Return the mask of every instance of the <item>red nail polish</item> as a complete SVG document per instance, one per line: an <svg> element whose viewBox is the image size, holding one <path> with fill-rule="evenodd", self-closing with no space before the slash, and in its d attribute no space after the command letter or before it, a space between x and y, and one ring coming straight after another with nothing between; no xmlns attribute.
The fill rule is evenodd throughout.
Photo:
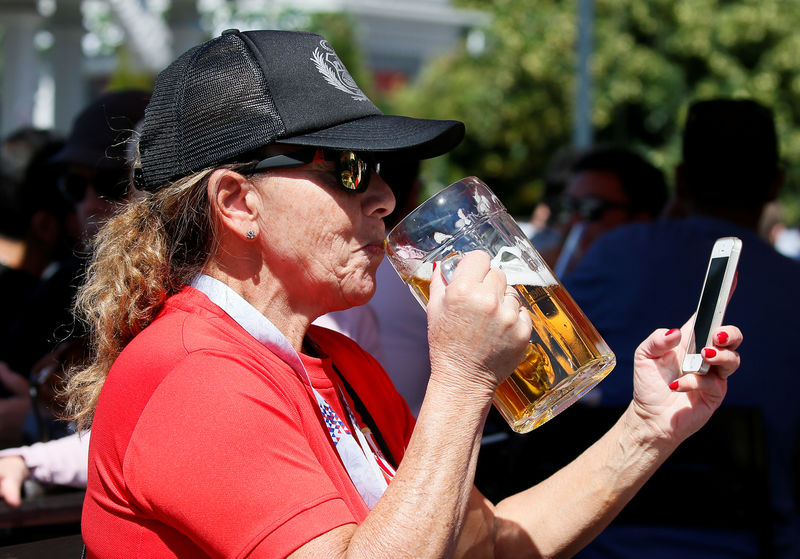
<svg viewBox="0 0 800 559"><path fill-rule="evenodd" d="M702 353L704 358L711 358L715 357L717 353L715 349L711 348L703 348Z"/></svg>
<svg viewBox="0 0 800 559"><path fill-rule="evenodd" d="M432 270L435 271L437 264L437 263L435 260L433 263Z"/></svg>
<svg viewBox="0 0 800 559"><path fill-rule="evenodd" d="M727 342L729 338L728 334L727 333L723 331L724 332L719 332L717 335L717 339L718 343L723 344Z"/></svg>
<svg viewBox="0 0 800 559"><path fill-rule="evenodd" d="M679 385L679 381L677 380L676 380L669 384L669 388L674 391L675 390L677 389Z"/></svg>
<svg viewBox="0 0 800 559"><path fill-rule="evenodd" d="M679 329L677 328L673 328L669 330L665 333L665 337L666 336L672 335L671 334L679 331Z"/></svg>

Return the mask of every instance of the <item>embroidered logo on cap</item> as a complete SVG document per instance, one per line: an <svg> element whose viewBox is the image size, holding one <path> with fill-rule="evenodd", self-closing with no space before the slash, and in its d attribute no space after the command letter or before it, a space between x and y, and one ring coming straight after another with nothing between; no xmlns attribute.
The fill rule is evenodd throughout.
<svg viewBox="0 0 800 559"><path fill-rule="evenodd" d="M362 92L332 48L325 39L319 42L321 48L315 48L311 58L320 73L328 83L337 89L350 95L354 100L361 101L368 101L367 96Z"/></svg>

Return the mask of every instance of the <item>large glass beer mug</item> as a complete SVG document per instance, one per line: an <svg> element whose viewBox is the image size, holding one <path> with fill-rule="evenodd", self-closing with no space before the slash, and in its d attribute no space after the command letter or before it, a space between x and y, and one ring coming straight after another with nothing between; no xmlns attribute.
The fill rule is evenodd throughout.
<svg viewBox="0 0 800 559"><path fill-rule="evenodd" d="M612 370L615 364L615 356L490 189L476 177L468 177L453 184L438 193L413 211L387 235L386 248L390 262L423 307L427 304L434 263L440 263L446 280L462 254L479 248L491 256L491 265L504 271L509 286L513 287L532 318L533 330L525 358L510 376L497 388L493 403L515 432L526 433L541 425L565 409L590 390Z"/></svg>

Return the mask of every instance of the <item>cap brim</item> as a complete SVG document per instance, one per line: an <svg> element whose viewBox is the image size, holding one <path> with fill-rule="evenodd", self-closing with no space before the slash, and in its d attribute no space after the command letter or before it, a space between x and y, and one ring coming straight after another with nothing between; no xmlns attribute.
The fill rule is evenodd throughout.
<svg viewBox="0 0 800 559"><path fill-rule="evenodd" d="M110 170L123 169L127 166L127 162L124 158L110 156L103 151L89 147L72 146L68 145L48 160L48 163L55 165L73 165L101 170Z"/></svg>
<svg viewBox="0 0 800 559"><path fill-rule="evenodd" d="M275 143L303 145L368 152L384 153L389 156L423 159L435 157L450 151L460 143L465 133L464 124L458 121L423 119L391 115L372 115L321 130L279 139Z"/></svg>

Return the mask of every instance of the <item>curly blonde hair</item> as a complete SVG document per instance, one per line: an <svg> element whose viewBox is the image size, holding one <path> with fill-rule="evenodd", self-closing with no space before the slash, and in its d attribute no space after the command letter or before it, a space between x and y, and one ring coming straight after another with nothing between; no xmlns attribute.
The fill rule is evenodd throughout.
<svg viewBox="0 0 800 559"><path fill-rule="evenodd" d="M80 430L90 427L99 395L111 365L125 346L156 317L168 297L182 289L204 267L214 248L215 236L207 193L208 177L214 169L206 169L128 203L121 212L107 222L94 239L92 257L84 282L79 288L74 306L75 316L87 323L90 357L87 365L71 370L66 386L66 414Z"/></svg>

